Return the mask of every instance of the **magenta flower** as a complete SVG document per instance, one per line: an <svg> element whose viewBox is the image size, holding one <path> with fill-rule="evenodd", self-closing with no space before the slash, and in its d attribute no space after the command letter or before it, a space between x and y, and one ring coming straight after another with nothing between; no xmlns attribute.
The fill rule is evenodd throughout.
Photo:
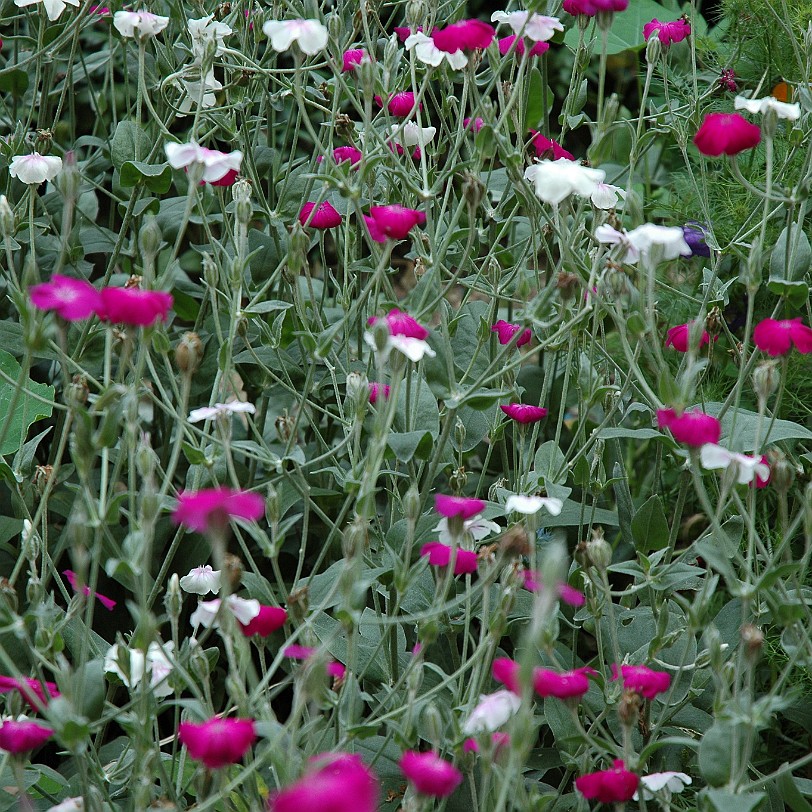
<svg viewBox="0 0 812 812"><path fill-rule="evenodd" d="M504 657L494 659L492 666L492 675L495 680L500 683L517 695L521 695L521 688L519 680L520 665L512 659Z"/></svg>
<svg viewBox="0 0 812 812"><path fill-rule="evenodd" d="M184 491L178 494L178 502L171 519L177 524L184 524L196 532L205 532L210 529L219 529L226 526L231 518L241 518L248 521L257 520L263 516L265 507L263 498L258 494L252 492L233 490L227 487L219 487L193 492Z"/></svg>
<svg viewBox="0 0 812 812"><path fill-rule="evenodd" d="M533 134L532 143L536 151L537 157L553 160L557 160L564 158L571 161L575 160L573 154L566 150L559 144L555 141L547 138L544 135L534 130L529 131Z"/></svg>
<svg viewBox="0 0 812 812"><path fill-rule="evenodd" d="M346 161L350 161L352 169L360 163L363 156L361 151L352 146L341 146L343 147L338 147L333 150L333 160L337 165Z"/></svg>
<svg viewBox="0 0 812 812"><path fill-rule="evenodd" d="M74 592L80 592L88 597L94 597L108 610L112 611L116 605L116 601L90 589L86 584L80 587L75 572L71 570L66 570L61 573L65 576Z"/></svg>
<svg viewBox="0 0 812 812"><path fill-rule="evenodd" d="M468 117L468 118L463 119L463 128L466 129L471 128L474 133L478 133L485 124L484 119L480 117L472 118Z"/></svg>
<svg viewBox="0 0 812 812"><path fill-rule="evenodd" d="M271 795L269 802L269 812L376 812L379 792L376 776L363 762L358 754L330 753L316 756L310 760L310 767L300 780Z"/></svg>
<svg viewBox="0 0 812 812"><path fill-rule="evenodd" d="M730 92L737 92L739 88L737 83L735 73L733 69L726 68L722 70L718 80L717 79L719 87Z"/></svg>
<svg viewBox="0 0 812 812"><path fill-rule="evenodd" d="M368 382L369 392L369 403L373 405L377 403L378 398L382 396L385 400L389 398L391 387L387 384L381 384L377 382Z"/></svg>
<svg viewBox="0 0 812 812"><path fill-rule="evenodd" d="M394 27L393 30L396 34L401 43L404 43L413 32L409 27ZM424 27L418 26L415 32L422 32Z"/></svg>
<svg viewBox="0 0 812 812"><path fill-rule="evenodd" d="M163 291L142 290L135 288L105 287L100 293L102 301L101 306L97 313L100 319L112 323L119 323L134 326L150 326L158 320L166 321L168 312L173 303L172 295Z"/></svg>
<svg viewBox="0 0 812 812"><path fill-rule="evenodd" d="M564 582L560 582L555 588L559 598L565 603L571 606L578 607L584 605L585 601L584 595L578 590ZM543 588L543 583L540 574L532 570L526 569L521 572L524 588L532 592L537 592Z"/></svg>
<svg viewBox="0 0 812 812"><path fill-rule="evenodd" d="M509 344L514 335L523 330L520 325L507 322L503 320L499 320L491 327L491 331L497 333L499 344L504 345ZM516 343L516 347L520 347L530 342L532 335L530 328L525 328L521 336Z"/></svg>
<svg viewBox="0 0 812 812"><path fill-rule="evenodd" d="M32 721L24 720L20 721L6 720L0 724L0 750L15 754L26 753L40 746L54 734L54 730Z"/></svg>
<svg viewBox="0 0 812 812"><path fill-rule="evenodd" d="M686 411L679 415L672 408L657 411L658 427L670 429L676 441L697 448L707 443L717 444L721 436L721 425L717 418L697 410Z"/></svg>
<svg viewBox="0 0 812 812"><path fill-rule="evenodd" d="M215 717L207 721L199 724L188 722L180 723L178 730L178 739L187 749L192 758L203 763L208 769L215 769L239 762L257 739L254 720L248 719Z"/></svg>
<svg viewBox="0 0 812 812"><path fill-rule="evenodd" d="M366 51L363 49L351 49L344 52L342 56L342 72L348 72L353 70L363 60L366 55Z"/></svg>
<svg viewBox="0 0 812 812"><path fill-rule="evenodd" d="M800 354L807 354L812 352L812 329L802 323L801 318L786 320L776 320L769 318L761 321L755 328L753 334L753 341L758 348L772 356L784 355L789 352L793 344Z"/></svg>
<svg viewBox="0 0 812 812"><path fill-rule="evenodd" d="M699 151L706 156L735 155L747 149L751 149L758 145L761 139L761 132L758 126L749 122L737 113L710 113L705 116L702 123L693 140Z"/></svg>
<svg viewBox="0 0 812 812"><path fill-rule="evenodd" d="M526 48L524 39L515 35L511 35L499 39L497 44L499 51L502 56L507 55L513 47L514 52L522 56L525 54ZM534 42L529 51L529 56L540 56L550 49L549 42Z"/></svg>
<svg viewBox="0 0 812 812"><path fill-rule="evenodd" d="M41 705L47 705L50 699L57 698L60 694L55 683L49 682L41 683L38 679L28 678L18 679L4 675L0 675L0 694L6 693L17 690L32 708L38 708L37 699Z"/></svg>
<svg viewBox="0 0 812 812"><path fill-rule="evenodd" d="M62 318L68 321L79 321L89 317L100 310L102 306L102 298L98 291L87 281L54 274L49 282L35 285L30 290L31 300L35 307L41 310L53 310Z"/></svg>
<svg viewBox="0 0 812 812"><path fill-rule="evenodd" d="M248 636L258 635L264 638L283 627L287 619L288 615L287 611L283 608L267 605L260 605L259 615L257 615L246 624L238 622L243 635Z"/></svg>
<svg viewBox="0 0 812 812"><path fill-rule="evenodd" d="M421 546L420 556L428 557L430 566L445 567L451 562L452 548L440 542L428 542ZM464 550L457 548L454 566L454 575L470 574L477 571L478 560L475 552Z"/></svg>
<svg viewBox="0 0 812 812"><path fill-rule="evenodd" d="M564 672L557 672L542 668L534 668L533 673L533 681L534 689L539 696L544 697L550 696L562 699L581 697L589 691L589 682L586 674L596 674L593 669L586 667Z"/></svg>
<svg viewBox="0 0 812 812"><path fill-rule="evenodd" d="M462 781L462 773L450 763L444 760L433 752L405 751L399 762L399 767L408 780L413 784L418 793L435 797L446 797L452 794Z"/></svg>
<svg viewBox="0 0 812 812"><path fill-rule="evenodd" d="M628 6L629 0L564 0L563 5L563 10L572 15L581 15L592 17L601 12L616 12L625 10Z"/></svg>
<svg viewBox="0 0 812 812"><path fill-rule="evenodd" d="M621 760L614 760L612 769L586 774L576 779L575 784L576 788L585 798L607 804L628 802L636 792L639 782L639 776L625 769L625 763Z"/></svg>
<svg viewBox="0 0 812 812"><path fill-rule="evenodd" d="M645 666L622 665L618 668L617 664L612 664L612 679L617 680L622 678L625 689L639 694L648 699L652 699L659 694L668 690L671 680L670 674L663 672L655 671Z"/></svg>
<svg viewBox="0 0 812 812"><path fill-rule="evenodd" d="M327 229L336 227L342 224L343 219L340 213L331 205L329 201L324 201L320 204L309 202L305 203L298 216L299 223L305 227L309 226L318 229Z"/></svg>
<svg viewBox="0 0 812 812"><path fill-rule="evenodd" d="M429 336L429 331L408 314L396 308L389 311L385 318L390 335L424 340ZM367 323L371 326L378 322L378 317L370 317Z"/></svg>
<svg viewBox="0 0 812 812"><path fill-rule="evenodd" d="M415 108L416 94L411 91L401 91L393 95L389 100L387 104L388 111L391 115L399 117L407 117ZM379 106L383 108L383 100L380 95L373 98ZM418 109L424 109L421 102Z"/></svg>
<svg viewBox="0 0 812 812"><path fill-rule="evenodd" d="M286 647L283 651L284 656L290 659L306 661L318 651L314 648L297 644L293 644ZM326 664L326 670L329 675L337 679L342 679L346 673L346 668L342 663L335 661L330 658Z"/></svg>
<svg viewBox="0 0 812 812"><path fill-rule="evenodd" d="M216 180L209 181L203 180L200 181L200 185L208 184L208 185L216 187L228 187L233 186L239 176L239 172L235 169L229 169L222 177Z"/></svg>
<svg viewBox="0 0 812 812"><path fill-rule="evenodd" d="M397 240L404 239L413 227L425 223L426 217L423 212L397 205L370 206L370 216L364 215L364 220L369 230L370 235L373 240L380 243L386 242L387 238Z"/></svg>
<svg viewBox="0 0 812 812"><path fill-rule="evenodd" d="M771 470L769 467L769 458L765 455L761 455L761 462L768 467L769 472L765 478L761 476L757 471L751 485L754 486L758 489L766 488L770 483L771 479Z"/></svg>
<svg viewBox="0 0 812 812"><path fill-rule="evenodd" d="M434 29L431 36L435 47L441 51L448 53L454 53L458 51L471 51L477 49L485 49L490 45L496 35L493 27L483 21L476 19L458 21L441 29Z"/></svg>
<svg viewBox="0 0 812 812"><path fill-rule="evenodd" d="M510 735L505 732L493 732L490 737L491 741L491 745L495 756L502 750L510 745ZM475 752L476 753L480 752L480 748L479 744L475 738L468 738L463 742L463 753Z"/></svg>
<svg viewBox="0 0 812 812"><path fill-rule="evenodd" d="M685 353L688 351L690 330L692 326L690 322L685 324L675 326L668 330L665 343L665 347L673 347L677 352ZM699 348L710 343L710 337L707 331L703 331L699 344Z"/></svg>
<svg viewBox="0 0 812 812"><path fill-rule="evenodd" d="M546 408L525 404L509 404L507 405L500 405L500 409L511 419L519 423L526 424L537 422L545 417L549 413Z"/></svg>
<svg viewBox="0 0 812 812"><path fill-rule="evenodd" d="M485 502L479 499L449 495L437 494L435 497L435 509L442 516L447 518L458 517L464 520L470 519L485 510Z"/></svg>
<svg viewBox="0 0 812 812"><path fill-rule="evenodd" d="M691 26L686 20L681 18L674 21L662 22L654 18L648 23L644 25L643 34L647 42L653 33L658 32L658 37L663 46L668 47L673 43L680 42L687 38L691 32Z"/></svg>

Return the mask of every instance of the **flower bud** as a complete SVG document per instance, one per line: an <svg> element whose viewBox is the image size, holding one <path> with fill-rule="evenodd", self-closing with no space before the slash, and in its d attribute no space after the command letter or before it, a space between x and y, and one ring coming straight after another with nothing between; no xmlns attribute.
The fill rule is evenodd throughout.
<svg viewBox="0 0 812 812"><path fill-rule="evenodd" d="M764 641L764 636L760 629L754 625L749 623L743 625L740 630L740 635L744 650L745 655L750 662L755 662L759 657Z"/></svg>
<svg viewBox="0 0 812 812"><path fill-rule="evenodd" d="M281 518L278 492L272 484L269 484L266 492L266 519L271 527L277 527Z"/></svg>
<svg viewBox="0 0 812 812"><path fill-rule="evenodd" d="M35 151L44 156L50 154L53 139L53 135L51 129L40 129L36 131L36 136L34 144Z"/></svg>
<svg viewBox="0 0 812 812"><path fill-rule="evenodd" d="M164 599L164 605L170 617L176 622L182 609L183 603L183 597L180 588L179 581L179 577L177 573L173 573L170 577Z"/></svg>
<svg viewBox="0 0 812 812"><path fill-rule="evenodd" d="M420 517L421 505L420 493L416 485L413 483L406 492L402 502L404 514L408 522L414 525L417 523Z"/></svg>
<svg viewBox="0 0 812 812"><path fill-rule="evenodd" d="M53 181L66 201L75 201L78 197L81 180L81 176L78 170L75 154L71 149L63 155L63 167L61 171Z"/></svg>
<svg viewBox="0 0 812 812"><path fill-rule="evenodd" d="M662 54L662 44L657 35L651 35L647 41L645 53L647 64L654 65L658 62Z"/></svg>
<svg viewBox="0 0 812 812"><path fill-rule="evenodd" d="M150 214L146 219L139 231L138 240L139 250L146 260L150 262L154 260L160 249L162 242L162 233L156 218Z"/></svg>
<svg viewBox="0 0 812 812"><path fill-rule="evenodd" d="M64 395L66 405L73 407L78 407L83 406L87 402L89 391L86 377L77 374L73 376L71 383L66 387Z"/></svg>
<svg viewBox="0 0 812 812"><path fill-rule="evenodd" d="M385 319L378 318L371 326L371 331L376 352L381 355L385 354L388 348L390 336L390 332L387 323Z"/></svg>
<svg viewBox="0 0 812 812"><path fill-rule="evenodd" d="M274 423L279 439L286 443L290 440L293 435L295 428L295 418L285 412L284 414L277 416Z"/></svg>
<svg viewBox="0 0 812 812"><path fill-rule="evenodd" d="M203 253L202 266L204 280L209 288L216 289L218 285L218 268L213 258L207 253Z"/></svg>
<svg viewBox="0 0 812 812"><path fill-rule="evenodd" d="M175 362L177 367L180 372L186 375L190 375L196 371L199 366L203 356L203 344L198 334L194 332L188 332L184 334L176 347L175 354Z"/></svg>
<svg viewBox="0 0 812 812"><path fill-rule="evenodd" d="M586 557L589 563L595 567L600 571L605 571L607 567L611 564L613 554L611 546L604 538L603 529L599 527L593 529L593 536L591 540L586 543Z"/></svg>
<svg viewBox="0 0 812 812"><path fill-rule="evenodd" d="M772 139L775 135L777 128L778 117L776 112L772 107L768 107L762 114L762 123L761 127L763 133L766 138Z"/></svg>
<svg viewBox="0 0 812 812"><path fill-rule="evenodd" d="M353 559L363 554L367 546L368 538L368 525L366 520L357 515L354 520L344 529L342 536L342 551L346 559Z"/></svg>
<svg viewBox="0 0 812 812"><path fill-rule="evenodd" d="M327 19L327 27L329 35L334 41L340 41L344 29L343 20L340 14L335 13L329 15Z"/></svg>
<svg viewBox="0 0 812 812"><path fill-rule="evenodd" d="M793 484L795 479L796 471L791 462L782 454L778 456L775 451L771 454L778 457L775 461L771 463L771 477L770 481L775 490L781 493L787 493Z"/></svg>
<svg viewBox="0 0 812 812"><path fill-rule="evenodd" d="M252 188L250 182L245 179L240 179L233 184L232 189L232 197L235 203L236 218L242 225L247 225L253 214L253 207L251 203L251 194Z"/></svg>
<svg viewBox="0 0 812 812"><path fill-rule="evenodd" d="M302 270L307 263L307 255L310 245L310 241L307 233L298 221L291 227L287 266L292 278L288 280L290 284L295 284L295 278Z"/></svg>
<svg viewBox="0 0 812 812"><path fill-rule="evenodd" d="M468 480L468 476L464 467L459 467L454 469L449 478L450 488L455 495L461 495L464 490Z"/></svg>
<svg viewBox="0 0 812 812"><path fill-rule="evenodd" d="M618 704L617 709L617 713L621 724L628 728L634 728L637 724L642 703L642 697L637 693L633 691L624 691Z"/></svg>
<svg viewBox="0 0 812 812"><path fill-rule="evenodd" d="M4 237L8 238L15 233L15 220L14 213L5 195L0 195L0 229Z"/></svg>
<svg viewBox="0 0 812 812"><path fill-rule="evenodd" d="M243 564L240 558L227 552L223 559L221 571L221 582L225 582L228 586L228 592L234 592L239 588L244 570Z"/></svg>
<svg viewBox="0 0 812 812"><path fill-rule="evenodd" d="M346 378L346 389L345 410L348 414L353 415L358 419L362 419L366 411L367 406L369 402L369 384L366 376L361 373L355 372L350 372Z"/></svg>
<svg viewBox="0 0 812 812"><path fill-rule="evenodd" d="M309 597L308 588L305 586L291 592L287 597L286 602L286 606L291 619L298 625L306 618L309 610Z"/></svg>
<svg viewBox="0 0 812 812"><path fill-rule="evenodd" d="M773 360L763 362L757 365L753 373L753 386L760 403L766 403L769 398L777 389L780 382L780 374L778 366L778 362Z"/></svg>
<svg viewBox="0 0 812 812"><path fill-rule="evenodd" d="M617 93L612 93L605 103L602 124L604 130L607 130L614 125L617 120L620 107L619 98Z"/></svg>
<svg viewBox="0 0 812 812"><path fill-rule="evenodd" d="M417 31L422 25L424 21L426 13L425 3L421 0L409 0L406 10L406 21L409 28L413 31Z"/></svg>
<svg viewBox="0 0 812 812"><path fill-rule="evenodd" d="M470 211L475 211L479 206L485 194L485 187L478 175L466 169L462 174L463 181L462 186L462 193Z"/></svg>

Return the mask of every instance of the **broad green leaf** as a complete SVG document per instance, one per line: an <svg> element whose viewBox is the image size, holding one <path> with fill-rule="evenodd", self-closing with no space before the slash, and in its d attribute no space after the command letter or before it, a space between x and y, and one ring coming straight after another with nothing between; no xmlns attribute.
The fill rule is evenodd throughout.
<svg viewBox="0 0 812 812"><path fill-rule="evenodd" d="M770 272L771 278L789 281L800 280L809 269L812 262L812 248L805 232L799 229L791 236L789 228L785 227L782 231L772 251L770 259Z"/></svg>
<svg viewBox="0 0 812 812"><path fill-rule="evenodd" d="M544 120L545 112L549 113L554 99L554 95L549 87L545 87L541 73L537 67L530 72L525 121L527 129L538 129Z"/></svg>
<svg viewBox="0 0 812 812"><path fill-rule="evenodd" d="M759 423L759 417L757 413L747 410L729 408L722 419L722 444L735 451L747 452L755 450L756 433ZM768 417L761 419L760 441L762 445L793 439L812 440L812 431L805 427L791 421L776 419L773 423ZM707 414L717 416L723 404L717 402L705 403L704 410ZM735 433L731 438L730 433L733 428L734 413L736 414Z"/></svg>
<svg viewBox="0 0 812 812"><path fill-rule="evenodd" d="M632 532L637 550L644 552L662 549L667 545L669 537L669 527L661 499L659 495L653 495L638 509L632 520Z"/></svg>
<svg viewBox="0 0 812 812"><path fill-rule="evenodd" d="M111 159L114 167L120 171L125 162L142 160L147 158L151 150L152 144L151 140L140 126L134 122L125 120L118 123L111 142Z"/></svg>
<svg viewBox="0 0 812 812"><path fill-rule="evenodd" d="M700 745L698 758L699 768L702 775L710 786L720 786L726 783L730 778L732 763L732 753L733 725L726 722L717 722L705 732Z"/></svg>
<svg viewBox="0 0 812 812"><path fill-rule="evenodd" d="M766 792L746 793L733 793L720 789L706 789L700 793L706 796L715 812L751 812L763 801L766 796Z"/></svg>
<svg viewBox="0 0 812 812"><path fill-rule="evenodd" d="M28 429L37 420L51 416L53 408L54 388L28 379L20 381L21 367L9 353L0 349L0 370L6 377L0 379L0 417L0 434L2 438L0 445L0 456L17 452L24 444ZM19 382L22 388L15 398L15 385L7 379Z"/></svg>
<svg viewBox="0 0 812 812"><path fill-rule="evenodd" d="M812 812L812 805L804 798L797 785L793 776L789 773L785 773L776 780L779 791L784 802L795 812ZM789 765L786 761L781 767L783 769Z"/></svg>
<svg viewBox="0 0 812 812"><path fill-rule="evenodd" d="M143 181L145 186L151 191L157 194L165 194L170 188L172 181L172 171L170 166L166 163L155 165L145 163L141 161L128 160L123 163L120 169L120 182L122 187L132 187Z"/></svg>

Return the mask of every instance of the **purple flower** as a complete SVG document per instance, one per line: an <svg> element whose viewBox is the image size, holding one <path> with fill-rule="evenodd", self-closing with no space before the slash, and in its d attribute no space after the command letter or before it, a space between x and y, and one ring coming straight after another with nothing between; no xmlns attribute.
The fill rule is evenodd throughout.
<svg viewBox="0 0 812 812"><path fill-rule="evenodd" d="M692 256L710 257L710 249L706 242L706 235L703 227L698 221L689 221L683 228L683 235L686 242L690 246Z"/></svg>

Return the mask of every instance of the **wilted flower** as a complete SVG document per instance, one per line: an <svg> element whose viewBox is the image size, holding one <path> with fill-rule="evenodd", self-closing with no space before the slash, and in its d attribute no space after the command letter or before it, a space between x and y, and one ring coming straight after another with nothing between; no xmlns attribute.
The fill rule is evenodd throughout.
<svg viewBox="0 0 812 812"><path fill-rule="evenodd" d="M719 469L728 469L731 465L735 465L736 475L736 481L740 484L746 484L751 483L755 480L766 483L770 477L770 468L762 456L750 456L730 451L714 443L707 443L700 448L700 462L703 468L712 470Z"/></svg>
<svg viewBox="0 0 812 812"><path fill-rule="evenodd" d="M625 689L639 694L647 699L652 699L659 694L668 690L671 682L671 676L666 672L655 671L645 666L621 665L612 664L612 679L617 680L622 678Z"/></svg>
<svg viewBox="0 0 812 812"><path fill-rule="evenodd" d="M612 769L590 773L579 777L575 781L576 788L585 798L607 804L627 802L632 798L639 784L639 777L626 769L623 760L614 760Z"/></svg>
<svg viewBox="0 0 812 812"><path fill-rule="evenodd" d="M172 295L163 291L144 290L133 288L106 287L101 290L101 306L97 313L100 319L115 324L126 324L132 326L150 326L159 320L166 321L167 315L173 303Z"/></svg>
<svg viewBox="0 0 812 812"><path fill-rule="evenodd" d="M721 425L718 419L710 415L705 414L698 410L686 411L678 415L673 408L657 410L657 420L659 428L668 428L672 433L675 440L689 446L698 448L707 443L717 443L721 435Z"/></svg>
<svg viewBox="0 0 812 812"><path fill-rule="evenodd" d="M169 22L169 17L156 15L150 12L143 10L138 12L120 11L114 12L113 25L123 37L144 39L151 36L155 36L166 28Z"/></svg>
<svg viewBox="0 0 812 812"><path fill-rule="evenodd" d="M40 310L53 310L62 318L68 321L77 321L85 319L97 312L102 306L101 294L87 281L54 274L48 282L33 286L29 291L32 303Z"/></svg>
<svg viewBox="0 0 812 812"><path fill-rule="evenodd" d="M646 41L656 32L659 39L663 46L668 47L673 43L680 42L687 38L691 32L691 26L687 21L681 18L674 21L662 22L654 18L648 23L644 25L643 34Z"/></svg>
<svg viewBox="0 0 812 812"><path fill-rule="evenodd" d="M256 410L255 406L250 403L236 400L226 403L217 403L212 407L202 407L191 411L188 418L189 423L194 423L217 418L224 418L229 417L235 414L255 414Z"/></svg>
<svg viewBox="0 0 812 812"><path fill-rule="evenodd" d="M17 720L8 719L0 723L0 751L15 754L26 753L44 744L54 733L53 729L43 726L36 722L25 719Z"/></svg>
<svg viewBox="0 0 812 812"><path fill-rule="evenodd" d="M452 794L462 781L462 773L450 763L442 759L434 752L405 751L399 762L399 767L408 780L412 783L418 793L434 797L446 797Z"/></svg>
<svg viewBox="0 0 812 812"><path fill-rule="evenodd" d="M342 223L343 219L340 213L334 208L330 202L325 200L320 205L313 202L308 202L304 204L298 216L299 223L305 227L311 227L322 230L336 227Z"/></svg>
<svg viewBox="0 0 812 812"><path fill-rule="evenodd" d="M61 158L54 156L44 156L36 152L28 155L13 156L9 165L9 174L23 183L30 185L38 185L46 181L51 182L62 169L63 164Z"/></svg>
<svg viewBox="0 0 812 812"><path fill-rule="evenodd" d="M201 762L209 769L221 768L239 762L257 739L254 720L248 719L224 718L216 717L202 723L182 722L178 728L178 739L187 749L191 758Z"/></svg>
<svg viewBox="0 0 812 812"><path fill-rule="evenodd" d="M192 569L189 573L179 579L179 585L185 592L201 595L205 595L210 592L216 594L219 592L221 585L221 571L215 570L209 565L203 565Z"/></svg>
<svg viewBox="0 0 812 812"><path fill-rule="evenodd" d="M487 695L481 695L479 703L473 710L462 726L462 733L467 736L493 732L508 721L518 710L521 705L521 700L512 691L503 689Z"/></svg>
<svg viewBox="0 0 812 812"><path fill-rule="evenodd" d="M737 113L728 114L719 112L707 114L693 139L694 143L701 153L707 156L734 155L757 146L761 139L761 132L758 126L749 122Z"/></svg>
<svg viewBox="0 0 812 812"><path fill-rule="evenodd" d="M263 498L257 493L236 490L226 487L219 487L192 492L185 491L178 494L178 502L171 519L177 524L184 524L198 532L204 532L214 527L221 527L233 518L241 518L247 521L258 520L264 513L265 506Z"/></svg>
<svg viewBox="0 0 812 812"><path fill-rule="evenodd" d="M328 30L320 21L312 19L301 19L297 20L270 20L264 23L263 32L271 39L271 47L278 52L287 51L295 40L303 53L307 55L313 55L323 50L326 46L328 39Z"/></svg>
<svg viewBox="0 0 812 812"><path fill-rule="evenodd" d="M584 197L590 197L595 192L597 185L605 180L605 171L584 166L579 163L565 158L552 161L543 160L528 167L524 174L525 179L534 183L536 195L544 202L557 205L570 195L575 194Z"/></svg>
<svg viewBox="0 0 812 812"><path fill-rule="evenodd" d="M721 88L730 92L735 92L738 90L738 86L735 80L735 72L731 69L723 69L718 80L718 83Z"/></svg>
<svg viewBox="0 0 812 812"><path fill-rule="evenodd" d="M511 419L522 424L527 424L536 422L544 418L549 413L546 408L525 404L513 403L515 404L500 405L500 409Z"/></svg>
<svg viewBox="0 0 812 812"><path fill-rule="evenodd" d="M522 328L521 325L510 323L504 320L499 320L491 327L491 331L497 333L498 340L501 345L509 344L516 333L522 332L522 334L516 343L515 347L520 347L530 342L532 335L530 328Z"/></svg>
<svg viewBox="0 0 812 812"><path fill-rule="evenodd" d="M759 349L774 357L788 353L793 345L803 355L812 352L812 329L802 323L801 318L785 320L776 320L768 318L761 321L755 328L753 334L753 341Z"/></svg>
<svg viewBox="0 0 812 812"><path fill-rule="evenodd" d="M759 99L749 99L740 95L735 97L734 104L734 109L738 110L744 109L753 114L765 114L772 111L778 118L796 122L800 117L801 111L799 103L789 103L783 102L771 96L764 97Z"/></svg>
<svg viewBox="0 0 812 812"><path fill-rule="evenodd" d="M452 557L452 547L438 542L429 542L421 546L420 556L427 557L431 566L445 567L449 565ZM454 563L454 575L470 574L477 571L478 560L475 552L464 550L457 548Z"/></svg>
<svg viewBox="0 0 812 812"><path fill-rule="evenodd" d="M131 649L115 644L108 651L104 659L104 672L116 674L128 688L135 689L147 673L149 677L149 683L154 695L159 698L171 695L172 689L167 681L172 669L172 663L165 652L173 652L173 642L162 644L153 641L148 647L146 653L138 649ZM125 669L121 670L122 658L125 662Z"/></svg>
<svg viewBox="0 0 812 812"><path fill-rule="evenodd" d="M356 754L329 753L316 756L310 759L310 766L300 780L272 794L269 799L269 812L376 812L379 792L376 776Z"/></svg>
<svg viewBox="0 0 812 812"><path fill-rule="evenodd" d="M564 28L558 18L541 15L522 10L510 12L498 11L492 12L491 22L504 23L509 25L515 35L522 35L536 42L546 42L554 36L556 31L563 32Z"/></svg>
<svg viewBox="0 0 812 812"><path fill-rule="evenodd" d="M562 699L579 698L588 692L589 688L588 674L595 674L595 670L588 667L584 667L569 671L558 672L542 668L533 668L533 684L535 692L542 697L550 696Z"/></svg>
<svg viewBox="0 0 812 812"><path fill-rule="evenodd" d="M112 611L116 605L116 601L110 598L92 590L89 586L85 585L80 586L75 572L71 570L66 570L61 573L65 576L74 592L80 592L87 597L91 597L96 599L107 609Z"/></svg>
<svg viewBox="0 0 812 812"><path fill-rule="evenodd" d="M387 239L401 240L405 238L414 226L425 223L426 217L423 212L397 205L370 207L370 214L363 216L371 237L376 242L385 243Z"/></svg>
<svg viewBox="0 0 812 812"><path fill-rule="evenodd" d="M677 352L685 353L688 351L690 334L692 326L691 322L676 326L668 329L665 343L665 347L673 347ZM710 343L710 337L707 331L703 330L699 343L699 348Z"/></svg>
<svg viewBox="0 0 812 812"><path fill-rule="evenodd" d="M42 2L49 20L53 22L59 18L68 4L77 7L79 6L79 0L15 0L15 5L19 7L26 7L37 3Z"/></svg>

